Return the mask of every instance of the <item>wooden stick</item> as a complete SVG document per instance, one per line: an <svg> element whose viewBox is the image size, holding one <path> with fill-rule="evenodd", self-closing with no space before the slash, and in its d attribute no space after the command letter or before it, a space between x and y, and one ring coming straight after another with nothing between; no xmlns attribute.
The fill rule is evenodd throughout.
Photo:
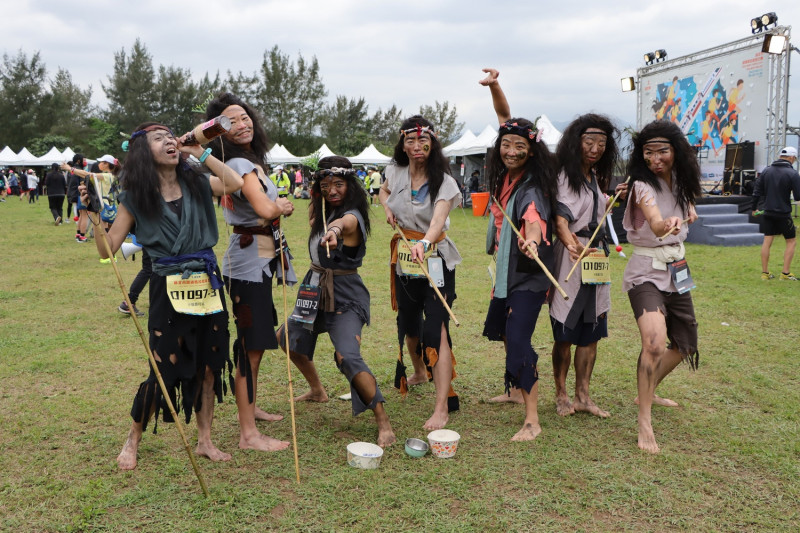
<svg viewBox="0 0 800 533"><path fill-rule="evenodd" d="M436 294L442 303L453 321L457 327L461 326L459 322L452 311L446 300L437 287L424 264L424 260L419 263L422 270ZM395 228L410 251L412 247L403 232L397 224Z"/></svg>
<svg viewBox="0 0 800 533"><path fill-rule="evenodd" d="M324 194L321 201L322 216L324 228L323 236L328 232L327 223L325 209L325 199ZM330 258L330 251L329 244L326 239L326 246L327 258Z"/></svg>
<svg viewBox="0 0 800 533"><path fill-rule="evenodd" d="M548 278L553 284L556 289L565 300L569 300L569 296L567 294L540 259L537 252L529 245L527 245L528 250L530 251L537 263ZM524 241L526 241L522 235L501 205L494 196L492 197L495 203L502 213L509 225L518 237Z"/></svg>
<svg viewBox="0 0 800 533"><path fill-rule="evenodd" d="M600 222L588 242L586 246L584 246L580 255L564 280L568 281L574 271L586 253L589 246L594 240L597 234L604 224L608 215L612 209L619 196L623 191L621 190L615 194L608 206ZM628 184L630 180L630 176L629 175L624 183Z"/></svg>
<svg viewBox="0 0 800 533"><path fill-rule="evenodd" d="M670 231L659 237L658 238L659 241L663 241L663 239L670 235L674 232L677 227L673 227ZM682 224L689 222L690 218L685 218L687 219L683 219Z"/></svg>
<svg viewBox="0 0 800 533"><path fill-rule="evenodd" d="M287 301L287 290L288 262L285 258L283 243L284 241L282 226L279 226L279 242L281 262L283 272L282 281L283 299L284 321L285 347L286 356L290 407L295 468L297 484L300 484L299 462L299 458L297 446L296 420L295 415L293 385L291 370L290 348L288 328L289 327Z"/></svg>
<svg viewBox="0 0 800 533"><path fill-rule="evenodd" d="M156 377L164 399L166 402L182 440L197 478L206 497L210 497L208 489L194 454L185 433L184 425L178 416L149 345L149 342L137 317L115 260L105 230L100 223L98 213L87 212L95 228L96 237L102 241L106 252L111 260L111 264L127 306L131 310L130 317L132 318L146 351L152 369Z"/></svg>

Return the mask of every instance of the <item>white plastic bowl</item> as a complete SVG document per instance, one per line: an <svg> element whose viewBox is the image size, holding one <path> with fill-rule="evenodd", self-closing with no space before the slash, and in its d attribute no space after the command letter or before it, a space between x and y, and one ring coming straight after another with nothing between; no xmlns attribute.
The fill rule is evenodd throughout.
<svg viewBox="0 0 800 533"><path fill-rule="evenodd" d="M379 466L383 453L383 449L375 444L364 442L354 442L347 445L347 460L349 465L357 468L368 469L375 469Z"/></svg>
<svg viewBox="0 0 800 533"><path fill-rule="evenodd" d="M454 456L456 452L461 435L454 431L446 429L441 429L430 432L427 436L432 454L437 457L442 458L450 458Z"/></svg>

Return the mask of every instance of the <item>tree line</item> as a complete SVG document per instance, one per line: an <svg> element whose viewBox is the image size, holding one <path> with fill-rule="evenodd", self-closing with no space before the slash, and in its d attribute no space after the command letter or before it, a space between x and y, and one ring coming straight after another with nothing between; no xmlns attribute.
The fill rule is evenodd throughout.
<svg viewBox="0 0 800 533"><path fill-rule="evenodd" d="M275 46L265 51L259 69L251 73L205 74L196 80L189 69L154 64L145 44L137 39L129 51L123 48L114 53L114 70L101 85L108 102L107 109L91 104L92 88L84 89L74 83L69 71L61 67L51 78L38 50L29 56L21 49L14 55L4 54L0 70L0 147L7 145L17 152L24 146L37 156L55 146L61 150L69 146L77 152L118 154L123 133L130 133L139 124L152 119L167 124L178 134L188 131L204 118L206 103L222 90L232 92L259 110L271 142L281 144L298 156L314 151L324 142L336 153L352 156L371 143L388 156L396 142L401 121L406 115L394 105L371 113L365 98L339 95L330 100L315 55L309 61L299 53L295 60ZM442 144L454 141L463 132L463 122L458 122L456 106L436 100L432 105L422 105L418 111L438 127Z"/></svg>

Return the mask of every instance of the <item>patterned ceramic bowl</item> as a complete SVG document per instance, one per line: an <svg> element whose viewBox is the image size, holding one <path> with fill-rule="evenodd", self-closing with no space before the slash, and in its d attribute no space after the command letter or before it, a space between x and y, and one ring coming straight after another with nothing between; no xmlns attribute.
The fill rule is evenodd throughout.
<svg viewBox="0 0 800 533"><path fill-rule="evenodd" d="M409 456L417 458L422 457L427 454L429 449L429 445L425 442L419 439L413 438L408 438L405 443L405 451Z"/></svg>
<svg viewBox="0 0 800 533"><path fill-rule="evenodd" d="M428 441L433 455L440 458L449 458L454 456L456 452L460 438L460 435L455 431L444 429L433 431L427 435Z"/></svg>
<svg viewBox="0 0 800 533"><path fill-rule="evenodd" d="M364 442L354 442L347 445L347 460L349 465L355 467L365 469L375 469L379 466L383 453L383 449L375 444Z"/></svg>

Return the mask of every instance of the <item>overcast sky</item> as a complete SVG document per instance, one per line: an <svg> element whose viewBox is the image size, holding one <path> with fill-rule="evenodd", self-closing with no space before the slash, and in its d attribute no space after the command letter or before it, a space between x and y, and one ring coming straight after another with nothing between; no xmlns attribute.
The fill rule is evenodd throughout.
<svg viewBox="0 0 800 533"><path fill-rule="evenodd" d="M138 36L148 48L154 63L189 68L197 79L207 72L252 72L258 69L265 51L275 45L290 55L316 56L331 100L335 95L364 96L372 111L397 104L407 116L424 104L447 100L457 106L460 120L476 133L495 121L488 90L478 85L482 67L497 67L515 115L533 118L543 113L559 124L591 110L609 114L622 124L635 123L635 94L620 91L620 77L635 75L645 52L664 47L670 59L748 36L750 18L775 10L781 25L800 25L800 3L796 0L769 1L709 0L651 2L562 0L557 2L495 0L490 2L445 0L391 2L358 0L293 0L265 1L223 0L123 1L0 0L5 23L0 34L0 48L7 54L40 52L51 76L60 66L68 69L79 86L92 87L94 103L106 103L101 85L113 68L113 53L124 47L128 51ZM800 83L796 79L790 92L789 123L800 125ZM797 79L800 53L791 54Z"/></svg>

